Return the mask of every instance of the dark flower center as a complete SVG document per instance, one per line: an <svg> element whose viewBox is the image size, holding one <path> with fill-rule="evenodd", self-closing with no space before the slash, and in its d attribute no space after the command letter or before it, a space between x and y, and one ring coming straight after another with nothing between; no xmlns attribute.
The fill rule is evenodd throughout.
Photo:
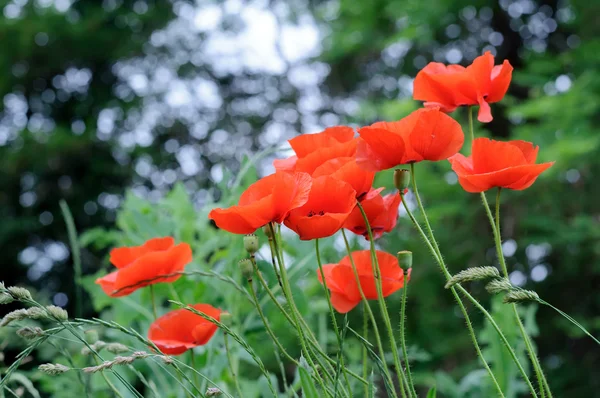
<svg viewBox="0 0 600 398"><path fill-rule="evenodd" d="M325 214L324 211L320 210L322 211L316 212L311 210L307 215L309 217L318 216L316 215L321 216L323 216Z"/></svg>

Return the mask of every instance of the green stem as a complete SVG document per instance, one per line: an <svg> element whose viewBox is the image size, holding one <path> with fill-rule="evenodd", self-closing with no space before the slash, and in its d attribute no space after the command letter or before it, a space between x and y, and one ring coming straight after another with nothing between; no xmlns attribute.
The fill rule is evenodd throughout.
<svg viewBox="0 0 600 398"><path fill-rule="evenodd" d="M368 331L369 333L368 325L369 319L367 309L364 307L367 307L369 302L363 301L363 338L368 341ZM367 347L363 344L362 352L363 364L363 378L368 379L368 367L367 363L368 357ZM365 397L369 397L369 386L368 383L365 387ZM344 234L344 238L347 244L345 235ZM341 231L344 232L344 230Z"/></svg>
<svg viewBox="0 0 600 398"><path fill-rule="evenodd" d="M536 354L534 350L533 345L525 329L519 314L516 304L512 304L514 316L525 344L527 351L537 377L541 398L545 397L544 388L548 393L548 397L552 398L553 396ZM503 254L500 224L500 202L501 188L499 187L497 191L495 207L495 222L491 215L491 211L485 193L481 192L482 200L492 227L498 260L500 263L504 276L509 278L506 262Z"/></svg>
<svg viewBox="0 0 600 398"><path fill-rule="evenodd" d="M327 286L327 282L325 277L321 259L320 255L319 244L319 239L315 239L315 244L316 256L319 269L322 278L324 291L325 291L326 299L332 321L334 332L336 336L338 344L339 350L339 365L341 368L345 378L347 379L347 373L346 368L344 365L343 348L343 344L341 336L339 330L334 310L331 301L329 289ZM337 387L337 382L334 388L334 392ZM348 389L352 387L348 385ZM336 372L337 375L337 369Z"/></svg>
<svg viewBox="0 0 600 398"><path fill-rule="evenodd" d="M388 334L397 375L401 389L401 393L403 397L407 397L404 386L407 386L409 394L411 393L411 388L408 384L406 377L400 363L397 345L383 294L381 277L379 265L375 248L374 239L368 218L361 204L357 201L357 206L361 213L369 236L371 256L372 258L371 264L375 281L377 291L378 299L377 299L384 322Z"/></svg>
<svg viewBox="0 0 600 398"><path fill-rule="evenodd" d="M73 217L66 201L61 199L59 203L67 229L71 250L71 254L73 259L75 286L75 313L77 317L82 317L82 290L81 286L82 268L80 250L79 244L77 238L77 234Z"/></svg>
<svg viewBox="0 0 600 398"><path fill-rule="evenodd" d="M582 331L588 336L594 340L597 344L600 344L600 341L595 337L584 327L577 321L569 315L564 312L556 307L545 301L541 299L537 301L544 305L548 306L553 309L561 315L566 319L577 327Z"/></svg>
<svg viewBox="0 0 600 398"><path fill-rule="evenodd" d="M362 288L360 281L360 279L356 265L352 256L352 252L346 235L344 229L342 229L342 234L355 279L364 307L364 309L368 315L372 324L381 361L385 364L385 353L384 349L375 317ZM386 372L384 376L388 379L389 385L393 385L392 378L386 366L384 371ZM366 347L363 345L364 351L363 350L364 364L366 363L367 353ZM365 320L364 329L367 330L367 323ZM366 373L366 364L365 366L363 370ZM367 336L363 336L366 340Z"/></svg>
<svg viewBox="0 0 600 398"><path fill-rule="evenodd" d="M473 106L469 106L468 109L469 133L470 131L471 147L472 147L475 138L474 136L473 117Z"/></svg>
<svg viewBox="0 0 600 398"><path fill-rule="evenodd" d="M195 369L197 368L196 363L196 357L195 353L193 349L190 350L191 366L194 370ZM194 385L198 387L199 389L201 386L201 384L199 380L198 379L198 375L195 373L193 373L193 375Z"/></svg>
<svg viewBox="0 0 600 398"><path fill-rule="evenodd" d="M401 344L404 360L405 365L408 384L412 389L412 394L416 397L418 396L415 389L410 369L409 360L406 344L405 332L405 328L406 312L405 310L407 298L408 284L407 275L408 274L404 273L404 282L402 298L401 306L400 321L400 336Z"/></svg>
<svg viewBox="0 0 600 398"><path fill-rule="evenodd" d="M319 374L317 367L313 361L309 352L303 330L298 318L298 311L294 301L285 265L283 261L283 256L279 246L276 233L272 223L268 223L273 239L273 247L275 251L275 256L278 261L282 279L283 289L283 293L287 300L290 307L290 311L293 324L297 331L301 347L305 354L308 363L316 374ZM327 394L327 390L321 376L317 380L321 386L323 391ZM318 358L316 355L315 357L318 362ZM327 371L324 375L328 375Z"/></svg>
<svg viewBox="0 0 600 398"><path fill-rule="evenodd" d="M232 358L228 342L228 334L224 332L224 344L231 372L231 375L234 381L235 387L239 397L242 398L243 396L239 382L237 372L235 368L234 362Z"/></svg>
<svg viewBox="0 0 600 398"><path fill-rule="evenodd" d="M151 284L150 287L150 293L152 306L154 319L155 321L158 317L157 312L156 300L155 299L154 285Z"/></svg>
<svg viewBox="0 0 600 398"><path fill-rule="evenodd" d="M407 205L403 194L400 191L402 202L409 217L417 229L421 234L432 254L437 261L447 281L452 277L446 265L434 235L419 194L416 179L414 164L410 164L411 178L411 185L420 211L424 218L429 237L427 237ZM504 395L500 386L493 372L484 357L480 347L468 313L465 306L455 288L451 287L450 289L463 315L468 331L477 354L491 379L494 386L498 393L502 398Z"/></svg>

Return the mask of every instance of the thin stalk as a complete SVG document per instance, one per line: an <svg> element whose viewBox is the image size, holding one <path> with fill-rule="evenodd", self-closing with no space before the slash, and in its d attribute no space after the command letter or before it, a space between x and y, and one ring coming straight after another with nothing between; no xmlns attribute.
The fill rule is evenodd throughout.
<svg viewBox="0 0 600 398"><path fill-rule="evenodd" d="M434 257L435 258L447 281L452 277L446 266L434 236L419 195L415 177L414 167L411 163L411 180L412 186L420 211L426 221L425 223L428 228L429 239L412 213L405 200L403 193L400 191L401 199L407 214L422 237ZM500 397L504 397L502 390L495 377L493 372L484 357L480 347L468 313L466 308L457 292L455 287L449 288L463 315L470 336L478 357L491 378L492 382ZM481 308L487 313L487 311L482 307ZM518 360L515 354L514 359ZM509 350L513 350L508 346ZM526 373L523 374L526 378Z"/></svg>
<svg viewBox="0 0 600 398"><path fill-rule="evenodd" d="M537 394L526 373L519 361L514 350L492 316L469 292L459 285L449 288L453 293L466 320L470 335L472 339L478 355L484 364L489 374L491 370L485 361L480 349L469 317L465 307L460 298L456 292L457 289L480 310L493 327L505 345L527 384L533 397L537 397ZM442 268L442 263L429 239L415 218L403 199L402 201L409 217L425 242L431 253ZM500 396L505 396L499 391ZM493 371L491 374L493 378Z"/></svg>
<svg viewBox="0 0 600 398"><path fill-rule="evenodd" d="M549 387L548 383L528 335L521 320L516 304L512 304L514 316L525 344L527 351L537 377L541 398L545 397L544 388L548 393L548 397L552 398L553 396ZM505 277L509 278L506 262L503 254L500 224L500 202L501 188L499 187L496 195L495 212L495 222L492 222L494 219L491 215L491 211L485 193L481 191L481 196L487 213L492 226L498 260L500 264Z"/></svg>
<svg viewBox="0 0 600 398"><path fill-rule="evenodd" d="M275 255L278 261L281 274L284 294L290 307L291 318L293 319L293 324L298 333L300 344L303 351L305 352L307 361L316 374L319 374L316 366L311 357L301 325L298 319L298 311L294 301L289 281L287 277L287 272L283 260L283 256L279 247L275 231L272 223L269 223L270 232L273 237L273 246L275 251ZM323 379L320 376L317 380L324 392L327 392ZM329 372L325 372L326 376Z"/></svg>
<svg viewBox="0 0 600 398"><path fill-rule="evenodd" d="M383 295L381 275L374 242L374 238L371 229L368 218L361 204L357 201L357 206L362 214L369 237L371 255L372 259L371 263L377 291L379 307L384 320L385 327L386 327L392 351L393 358L399 383L401 387L401 393L403 397L407 397L404 386L407 385L409 396L411 393L411 388L408 384L406 377L400 363L397 345L394 335L394 333Z"/></svg>
<svg viewBox="0 0 600 398"><path fill-rule="evenodd" d="M338 344L339 350L339 365L341 368L345 378L347 381L347 373L346 368L344 365L343 348L343 344L341 336L339 330L334 310L331 301L329 289L327 286L327 282L325 277L322 263L320 255L319 244L319 239L315 239L315 244L316 256L319 269L322 279L323 285L330 314L332 321L334 332L336 336ZM337 382L334 388L335 390L337 387ZM347 388L352 388L349 384Z"/></svg>
<svg viewBox="0 0 600 398"><path fill-rule="evenodd" d="M363 301L363 338L368 341L368 322L369 320L367 311L364 307L368 306L368 302ZM368 367L367 363L368 357L367 347L363 344L362 352L363 368L363 378L367 379L368 375ZM368 383L365 387L365 397L369 397L369 386ZM345 234L344 237L345 239Z"/></svg>
<svg viewBox="0 0 600 398"><path fill-rule="evenodd" d="M193 349L190 350L191 366L194 370L195 369L197 368L196 361L196 357L195 353ZM198 376L195 372L193 375L194 385L200 388L201 384L199 380L198 381Z"/></svg>
<svg viewBox="0 0 600 398"><path fill-rule="evenodd" d="M254 264L255 268L255 272L262 286L265 290L272 301L290 324L294 327L294 321L287 311L285 310L268 285L268 284L262 275L259 271L258 267ZM315 336L308 333L309 338L308 341L309 345L329 363L334 365L335 361L328 356L322 349L318 344ZM349 369L347 369L348 374L360 382L364 385L368 385L369 384L367 380ZM308 325L303 322L303 326L308 330Z"/></svg>
<svg viewBox="0 0 600 398"><path fill-rule="evenodd" d="M342 234L353 272L355 279L366 313L370 319L373 328L380 357L383 363L385 363L385 353L384 349L375 317L362 288L357 268L352 256L352 252L346 235L344 229L342 229ZM385 376L388 380L389 385L393 385L392 378L386 366L385 369ZM367 354L366 346L363 345L363 352L364 364L367 363L366 359L368 352ZM367 330L367 322L364 321L363 329ZM363 372L366 372L366 365L364 365ZM366 339L368 337L362 336Z"/></svg>
<svg viewBox="0 0 600 398"><path fill-rule="evenodd" d="M61 199L59 203L67 229L71 250L71 254L73 259L75 286L75 313L77 317L82 317L82 290L81 286L82 268L79 243L78 244L76 228L72 214L65 200Z"/></svg>
<svg viewBox="0 0 600 398"><path fill-rule="evenodd" d="M239 397L243 397L243 393L242 393L238 378L237 372L235 368L233 360L231 354L228 342L228 337L227 333L224 333L224 344L229 364L231 370L231 374L234 381L235 387Z"/></svg>
<svg viewBox="0 0 600 398"><path fill-rule="evenodd" d="M149 287L150 287L150 293L152 306L154 319L155 321L158 317L157 312L157 309L155 297L154 285L151 284Z"/></svg>
<svg viewBox="0 0 600 398"><path fill-rule="evenodd" d="M588 336L594 340L597 344L600 344L600 341L595 337L584 327L577 321L572 317L556 307L545 301L539 298L538 302L544 305L548 306L553 309L561 315L566 319L576 326Z"/></svg>
<svg viewBox="0 0 600 398"><path fill-rule="evenodd" d="M404 282L402 298L401 306L400 321L400 334L401 346L403 354L408 384L412 389L412 394L416 397L418 396L415 389L410 369L409 360L406 344L405 331L406 310L405 310L407 298L408 290L408 284L407 275L408 274L404 273Z"/></svg>

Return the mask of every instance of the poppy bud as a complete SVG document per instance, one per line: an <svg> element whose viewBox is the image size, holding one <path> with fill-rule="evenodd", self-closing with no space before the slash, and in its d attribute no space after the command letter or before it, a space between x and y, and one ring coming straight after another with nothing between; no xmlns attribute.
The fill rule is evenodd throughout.
<svg viewBox="0 0 600 398"><path fill-rule="evenodd" d="M410 183L411 176L410 175L410 171L406 169L396 169L394 172L393 178L394 182L394 186L402 193L404 193L404 190L407 189Z"/></svg>
<svg viewBox="0 0 600 398"><path fill-rule="evenodd" d="M254 272L252 261L249 259L242 259L244 260L240 260L238 264L242 274L248 281L251 281L253 276L253 270Z"/></svg>
<svg viewBox="0 0 600 398"><path fill-rule="evenodd" d="M262 228L265 235L269 240L273 240L273 233L272 224L268 223L270 224L267 224Z"/></svg>
<svg viewBox="0 0 600 398"><path fill-rule="evenodd" d="M406 271L412 267L412 260L413 258L412 253L413 252L404 250L397 253L397 257L399 264L402 269Z"/></svg>
<svg viewBox="0 0 600 398"><path fill-rule="evenodd" d="M222 312L220 315L220 321L223 325L227 326L231 326L232 322L232 315L228 312Z"/></svg>
<svg viewBox="0 0 600 398"><path fill-rule="evenodd" d="M243 240L244 244L244 249L251 255L258 251L259 245L258 237L257 236L253 234L249 234L249 235L244 236Z"/></svg>

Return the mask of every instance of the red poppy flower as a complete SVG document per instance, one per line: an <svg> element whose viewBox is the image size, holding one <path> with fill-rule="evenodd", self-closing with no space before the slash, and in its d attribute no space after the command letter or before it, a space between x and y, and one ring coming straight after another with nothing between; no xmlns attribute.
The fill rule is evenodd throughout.
<svg viewBox="0 0 600 398"><path fill-rule="evenodd" d="M491 110L489 104L500 101L507 91L511 80L513 68L506 59L502 65L494 66L494 57L489 51L475 59L471 65L465 68L459 65L446 65L434 62L430 63L417 74L414 82L413 99L425 101L425 106L437 106L447 112L453 112L458 106L469 105L480 105L478 118L479 122L488 122L492 120Z"/></svg>
<svg viewBox="0 0 600 398"><path fill-rule="evenodd" d="M372 189L360 202L367 216L374 240L382 236L384 232L389 232L395 227L398 217L398 210L401 200L399 192L382 196L380 192L384 189ZM352 212L344 224L343 227L358 235L363 235L368 241L369 235L362 214L357 206Z"/></svg>
<svg viewBox="0 0 600 398"><path fill-rule="evenodd" d="M356 139L354 139L354 130L346 126L334 126L326 129L322 132L314 134L303 134L288 141L296 155L288 158L275 160L273 164L276 170L294 170L300 172L305 172L312 175L316 168L331 159L354 156L356 149Z"/></svg>
<svg viewBox="0 0 600 398"><path fill-rule="evenodd" d="M352 211L356 204L356 193L350 184L330 176L323 176L314 179L307 202L302 206L291 211L284 224L298 234L301 240L308 240L327 237L332 235L340 229Z"/></svg>
<svg viewBox="0 0 600 398"><path fill-rule="evenodd" d="M347 313L360 303L362 298L353 271L349 256L345 256L338 264L325 264L323 269L326 282L331 294L331 302L334 308L340 313ZM404 273L400 266L396 257L386 252L376 251L381 276L383 297L387 297L397 291L404 286ZM366 298L375 301L378 297L371 261L371 254L369 250L364 250L351 253L359 276L360 285ZM320 270L317 270L318 279L323 284ZM409 268L407 277L409 281L411 272Z"/></svg>
<svg viewBox="0 0 600 398"><path fill-rule="evenodd" d="M539 147L534 147L532 143L521 141L500 142L484 138L476 138L473 143L471 156L466 157L461 154L457 154L449 159L452 168L455 172L462 187L468 192L482 192L494 187L506 188L516 190L523 190L532 185L540 174L554 164L554 162L535 164Z"/></svg>
<svg viewBox="0 0 600 398"><path fill-rule="evenodd" d="M312 175L314 178L322 176L329 175L335 178L350 184L356 192L357 199L363 196L370 190L375 176L375 172L367 171L358 166L354 157L342 157L328 160L318 167L315 170Z"/></svg>
<svg viewBox="0 0 600 398"><path fill-rule="evenodd" d="M217 208L210 212L208 218L215 221L218 227L237 234L249 234L270 222L281 223L292 209L302 206L307 201L312 182L311 177L305 173L293 173L280 171L263 178L250 186L241 196L237 206L233 206L225 209Z"/></svg>
<svg viewBox="0 0 600 398"><path fill-rule="evenodd" d="M464 141L464 135L458 122L434 107L433 109L419 109L406 117L396 122L378 122L370 126L359 129L360 138L356 155L356 161L363 169L371 171L378 171L388 169L399 165L427 160L436 161L446 159L459 151Z"/></svg>
<svg viewBox="0 0 600 398"><path fill-rule="evenodd" d="M176 246L172 237L150 239L142 246L114 248L110 253L110 261L118 270L96 280L95 283L100 285L106 294L112 297L126 296L138 289L155 283L172 282L178 279L181 275L176 273L183 271L186 265L192 261L192 251L188 243L181 243Z"/></svg>
<svg viewBox="0 0 600 398"><path fill-rule="evenodd" d="M179 355L191 348L206 344L215 333L218 328L217 325L190 311L185 309L179 309L170 312L156 319L151 325L148 332L148 337L164 354L171 355ZM195 304L190 307L219 321L220 319L221 310L213 307L207 304Z"/></svg>

